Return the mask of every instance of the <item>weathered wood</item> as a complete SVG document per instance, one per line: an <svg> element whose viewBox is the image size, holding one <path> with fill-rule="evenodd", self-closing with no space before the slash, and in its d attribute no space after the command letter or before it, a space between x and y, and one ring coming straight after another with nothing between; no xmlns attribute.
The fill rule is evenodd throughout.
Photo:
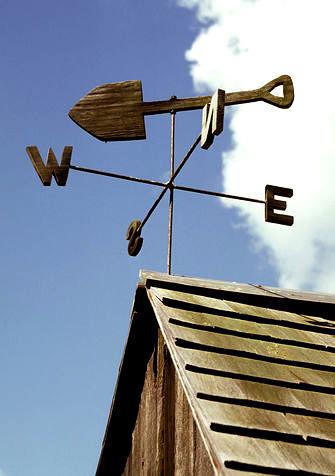
<svg viewBox="0 0 335 476"><path fill-rule="evenodd" d="M196 286L168 289L160 289L156 278L155 285L141 295L142 301L136 298L135 309L142 302L146 303L133 322L103 449L98 475L122 474L107 464L114 460L107 457L108 452L120 453L125 475L177 474L183 476L194 475L284 474L301 470L305 474L335 475L334 453L335 447L335 420L334 373L328 370L334 355L330 332L335 330L332 321L311 315L307 317L291 312L266 308L232 300L236 293L229 293L230 300L221 297L221 292L206 295L206 289L201 290ZM267 291L256 288L256 295L261 300ZM289 299L276 296L269 303L284 302ZM147 296L150 301L154 315L150 311L148 315ZM131 437L129 445L124 433L125 429ZM196 289L197 293L193 298L191 290ZM127 458L123 454L126 447L128 451ZM155 329L156 319L160 330Z"/></svg>
<svg viewBox="0 0 335 476"><path fill-rule="evenodd" d="M179 98L174 97L168 100L153 101L147 102L143 102L141 106L141 110L144 115L156 115L164 113L169 113L172 111L179 112L200 109L205 105L211 102L212 98L211 96L201 96L203 97Z"/></svg>
<svg viewBox="0 0 335 476"><path fill-rule="evenodd" d="M334 450L329 448L322 448L268 440L264 439L248 437L242 437L237 435L217 433L215 438L220 449L219 452L222 467L235 468L237 469L237 465L230 464L233 462L244 463L240 468L246 475L251 469L251 465L258 466L260 473L264 473L266 468L270 469L265 474L287 474L282 470L305 471L311 475L333 475L335 470L334 455Z"/></svg>
<svg viewBox="0 0 335 476"><path fill-rule="evenodd" d="M165 406L164 397L164 367L165 363L164 346L164 340L160 332L158 332L155 352L156 358L155 363L155 367L153 370L156 377L156 381L155 390L156 394L157 416L157 452L155 462L155 466L157 470L157 474L164 474L165 455L165 451L163 451L165 439L165 427L164 404Z"/></svg>
<svg viewBox="0 0 335 476"><path fill-rule="evenodd" d="M223 335L229 335L278 344L294 346L299 348L325 352L331 354L335 354L334 339L331 335L319 334L289 327L276 325L274 320L263 320L259 319L255 322L250 319L239 319L239 314L234 317L230 316L214 315L204 313L198 314L193 311L178 310L179 312L172 308L171 313L170 322L183 327L211 332L216 332ZM266 323L271 321L271 324Z"/></svg>
<svg viewBox="0 0 335 476"><path fill-rule="evenodd" d="M87 132L102 141L117 140L122 140L145 139L145 132L144 119L139 106L142 102L142 90L141 81L125 81L127 82L105 84L95 88L83 97L69 112L69 116L73 121Z"/></svg>
<svg viewBox="0 0 335 476"><path fill-rule="evenodd" d="M274 301L283 301L283 298L289 298L290 308L295 308L297 303L317 304L319 306L311 309L312 310L324 309L323 304L329 305L326 309L331 309L333 314L335 309L335 295L324 293L310 292L276 288L268 286L206 279L193 278L181 276L172 276L165 273L161 273L142 270L140 273L141 283L148 288L154 287L212 297L223 299L240 303L241 296L249 299L249 305L252 299L258 299L258 307L264 302L263 299L272 298L271 302L272 306L267 306L277 310L278 308ZM320 314L312 314L314 318ZM327 319L323 312L322 318Z"/></svg>
<svg viewBox="0 0 335 476"><path fill-rule="evenodd" d="M323 339L327 339L327 336L335 336L335 326L333 320L328 319L328 316L320 312L323 316L299 314L293 311L293 312L268 308L264 307L235 302L229 302L229 307L236 312L242 314L244 313L248 316L252 316L255 318L259 317L264 319L264 321L270 319L278 322L278 325L289 327L293 329L305 330L311 333L313 339L317 339L319 337ZM306 304L306 308L308 308L308 304ZM334 342L332 338L330 342Z"/></svg>
<svg viewBox="0 0 335 476"><path fill-rule="evenodd" d="M271 327L275 326L274 329L283 329L284 332L292 329L305 332L305 334L310 335L313 342L323 345L334 346L334 341L333 337L335 333L334 323L317 317L300 315L293 312L282 311L236 302L208 297L184 292L167 290L168 289L151 288L155 294L164 304L172 309L178 309L178 312L184 311L191 312L203 316L211 315L223 320L236 319L248 322L253 322Z"/></svg>
<svg viewBox="0 0 335 476"><path fill-rule="evenodd" d="M225 317L224 313L220 314L211 314L204 312L199 312L171 307L169 314L170 323L171 321L186 327L195 328L226 334L239 335L245 337L283 344L293 345L309 349L309 348L326 352L335 353L334 338L332 335L320 334L290 327L288 322L288 326L282 325L276 325L276 316L279 312L274 313L266 319L265 315L262 322L262 313L259 319L254 320L252 315L227 312ZM281 319L279 323L283 323Z"/></svg>
<svg viewBox="0 0 335 476"><path fill-rule="evenodd" d="M175 474L175 436L176 430L175 413L178 402L176 402L175 385L175 373L172 361L169 355L169 352L165 343L163 345L163 355L164 363L162 371L163 371L163 386L162 388L164 428L164 444L161 448L164 452L164 470L163 474Z"/></svg>
<svg viewBox="0 0 335 476"><path fill-rule="evenodd" d="M44 163L37 147L35 146L27 146L26 149L28 155L40 179L44 186L50 186L53 175L58 186L65 186L67 181L72 153L72 146L64 146L60 164L58 164L57 160L52 148L49 148L46 163Z"/></svg>
<svg viewBox="0 0 335 476"><path fill-rule="evenodd" d="M195 475L214 475L212 466L198 430L196 426L186 397L180 382L176 377L174 366L163 338L160 332L158 332L155 349L148 361L135 424L132 432L131 445L122 474L132 476L140 476L164 474L169 475L177 474L182 476Z"/></svg>
<svg viewBox="0 0 335 476"><path fill-rule="evenodd" d="M233 398L245 398L273 403L279 405L296 406L300 406L311 410L332 412L335 404L335 397L325 394L320 394L316 392L309 392L288 388L281 388L275 385L268 385L244 380L208 375L192 372L187 372L187 379L192 382L191 387L197 392L210 393L222 395ZM252 368L252 351L257 356L263 352L276 362L282 361L282 365L285 366L284 352L270 348L270 350L263 347L260 352L256 347L250 352L249 363ZM228 350L232 349L236 350L237 355L243 355L248 352L244 349L253 349L244 342L241 342L235 347L236 342L227 339L225 346ZM184 330L181 334L184 339L188 339L188 345L192 344L189 340L198 341L203 344L204 340L197 332L197 331ZM175 326L168 325L165 321L164 328L168 327L169 331L166 335L166 339L170 344L170 349L175 347L174 341L176 336ZM214 334L204 339L215 350L216 343L220 342L220 336ZM155 309L163 320L165 312L160 302L153 298ZM184 364L180 358L180 354L176 351L176 357L179 363L180 369L184 369ZM194 352L202 351L200 348L193 345ZM294 356L297 358L297 365L302 361L298 354ZM163 325L164 321L159 321ZM314 359L318 360L317 355ZM321 356L321 362L324 362Z"/></svg>
<svg viewBox="0 0 335 476"><path fill-rule="evenodd" d="M259 89L248 91L227 93L225 99L225 105L235 105L250 102L263 101L281 108L288 108L292 105L294 98L294 89L292 79L287 75L283 75L267 83ZM283 86L283 96L275 96L270 92L279 86Z"/></svg>
<svg viewBox="0 0 335 476"><path fill-rule="evenodd" d="M133 140L146 138L144 119L144 115L167 113L173 111L184 111L202 108L212 100L211 96L179 99L173 98L163 101L142 102L142 85L140 80L124 81L126 82L104 84L95 88L78 101L69 112L69 117L79 126L98 139L104 141ZM292 104L294 96L292 79L288 76L284 75L255 90L231 93L226 94L225 105L231 105L259 101L264 101L278 107L287 108ZM278 97L270 93L278 85L283 85L283 97Z"/></svg>
<svg viewBox="0 0 335 476"><path fill-rule="evenodd" d="M175 437L175 475L191 475L207 476L214 475L213 467L208 456L208 454L192 414L191 408L181 383L180 379L175 377L176 404L175 407L175 426L176 430Z"/></svg>
<svg viewBox="0 0 335 476"><path fill-rule="evenodd" d="M330 441L335 443L335 420L301 415L285 414L268 410L240 406L203 400L202 407L211 422L229 426L243 427L253 429L278 432L279 433L285 433L289 435L299 435L306 440L309 437L317 438Z"/></svg>
<svg viewBox="0 0 335 476"><path fill-rule="evenodd" d="M144 288L139 286L136 292L135 302L137 302L136 311L133 312L130 330L117 381L116 391L114 395L97 470L97 476L104 476L110 474L121 474L126 463L132 443L132 433L135 426L141 399L141 395L145 380L146 369L152 357L157 336L157 325L153 315L152 310L146 299L146 292Z"/></svg>
<svg viewBox="0 0 335 476"><path fill-rule="evenodd" d="M223 474L236 470L257 473L281 474L280 471L300 469L314 474L333 474L334 417L335 397L327 392L329 383L333 382L333 374L329 372L289 365L284 365L287 355L283 355L283 364L255 361L239 357L238 352L242 353L246 350L241 338L236 356L214 354L196 347L179 346L179 340L174 340L180 329L171 318L172 307L166 306L156 294L157 288L151 288L148 293L166 343L169 348L174 364L184 388L198 426L204 433L205 439L210 445L209 451L214 462L220 466ZM229 340L235 337L222 335L218 337L212 332L190 328L181 330L188 339L198 340L201 333L206 334L207 345L216 347L215 338ZM275 360L274 349L270 350L263 348L262 353L270 352ZM311 384L320 385L319 389L310 390ZM283 346L278 343L278 356ZM208 299L201 296L202 302ZM162 289L163 296L167 289ZM298 384L302 381L301 390ZM202 316L199 312L199 322ZM319 358L314 354L313 359ZM324 391L320 384L324 384ZM323 376L317 381L319 375Z"/></svg>
<svg viewBox="0 0 335 476"><path fill-rule="evenodd" d="M157 405L156 394L154 390L155 386L155 377L152 370L154 365L155 355L153 352L147 367L142 391L134 429L132 433L132 443L123 474L135 475L133 474L143 475L150 474L153 469L153 464L156 460L157 450Z"/></svg>
<svg viewBox="0 0 335 476"><path fill-rule="evenodd" d="M199 348L202 346L212 348L214 352L220 353L221 349L223 354L227 351L234 350L242 356L245 354L246 358L271 362L272 361L284 365L291 365L295 367L306 368L329 371L335 371L335 354L312 349L307 349L296 346L292 346L259 340L229 335L220 334L216 332L210 332L203 330L191 329L171 323L171 329L174 337L180 339L190 342L192 349L192 343L201 344L194 347Z"/></svg>
<svg viewBox="0 0 335 476"><path fill-rule="evenodd" d="M217 450L209 432L208 423L202 414L197 409L199 406L199 400L190 386L189 380L185 378L185 371L183 362L180 361L176 347L171 345L174 340L173 336L170 330L169 326L165 326L161 320L161 315L160 313L156 315L162 333L169 350L171 356L179 379L187 396L188 401L194 418L198 429L200 432L213 466L216 470L216 474L222 474L222 467L220 470L220 463L217 457ZM151 302L154 302L155 298L149 290L148 295Z"/></svg>
<svg viewBox="0 0 335 476"><path fill-rule="evenodd" d="M253 360L251 365L250 359L235 355L234 356L221 354L205 351L197 352L192 349L184 348L180 347L179 352L185 366L191 365L206 369L209 374L212 369L214 375L223 372L242 375L244 378L257 379L268 379L269 383L277 384L284 387L290 387L290 384L301 385L302 389L306 382L310 386L321 387L320 392L323 389L335 392L335 373L312 369L295 367L257 360Z"/></svg>

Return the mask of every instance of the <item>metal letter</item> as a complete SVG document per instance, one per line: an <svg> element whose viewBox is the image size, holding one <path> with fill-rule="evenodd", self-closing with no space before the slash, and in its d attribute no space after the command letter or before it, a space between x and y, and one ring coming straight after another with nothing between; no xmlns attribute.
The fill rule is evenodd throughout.
<svg viewBox="0 0 335 476"><path fill-rule="evenodd" d="M130 241L129 242L128 247L128 254L131 256L137 256L137 255L141 249L143 243L143 239L140 235L141 233L140 229L141 225L142 224L140 220L133 220L130 224L127 230L126 236L126 240Z"/></svg>
<svg viewBox="0 0 335 476"><path fill-rule="evenodd" d="M208 149L213 142L214 138L214 135L219 135L223 130L224 113L225 95L225 90L218 89L212 98L210 104L206 104L203 109L202 118L201 146L204 149Z"/></svg>
<svg viewBox="0 0 335 476"><path fill-rule="evenodd" d="M288 188L281 187L270 185L266 185L265 190L265 221L268 222L285 225L288 226L292 226L294 222L294 217L289 215L275 213L275 210L286 210L287 205L286 201L274 199L275 195L291 198L293 195L293 190Z"/></svg>
<svg viewBox="0 0 335 476"><path fill-rule="evenodd" d="M65 186L67 181L68 175L72 152L72 146L65 146L63 150L60 166L58 163L53 150L49 147L46 164L44 164L38 149L36 146L27 146L26 150L31 161L36 171L44 186L50 186L53 174L55 179L58 186Z"/></svg>

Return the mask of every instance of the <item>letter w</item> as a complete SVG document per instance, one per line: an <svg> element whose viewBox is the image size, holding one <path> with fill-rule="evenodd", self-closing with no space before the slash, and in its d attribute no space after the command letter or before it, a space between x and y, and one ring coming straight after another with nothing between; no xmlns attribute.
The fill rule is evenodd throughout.
<svg viewBox="0 0 335 476"><path fill-rule="evenodd" d="M36 171L44 186L50 186L53 175L55 179L58 186L65 186L68 176L72 152L72 146L65 146L63 150L60 166L58 163L55 155L52 149L49 147L46 164L44 164L38 149L36 146L28 146L26 149L28 155Z"/></svg>

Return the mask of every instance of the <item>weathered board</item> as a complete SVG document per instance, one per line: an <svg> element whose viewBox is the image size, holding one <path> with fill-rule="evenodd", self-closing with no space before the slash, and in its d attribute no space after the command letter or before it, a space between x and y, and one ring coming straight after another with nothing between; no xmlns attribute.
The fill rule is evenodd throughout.
<svg viewBox="0 0 335 476"><path fill-rule="evenodd" d="M253 360L251 365L250 360L240 355L231 355L214 353L204 350L200 352L196 352L191 348L186 348L180 347L179 352L185 364L204 369L210 374L219 375L230 374L247 380L271 383L283 387L302 388L327 393L334 394L335 390L335 373L319 370L278 364L273 362L267 362L259 360Z"/></svg>
<svg viewBox="0 0 335 476"><path fill-rule="evenodd" d="M238 469L246 474L257 472L257 467L260 474L288 474L282 470L305 471L309 475L326 475L333 476L335 468L334 455L334 450L331 448L323 448L306 445L295 444L291 442L281 442L269 439L217 433L215 438L218 446L220 448L218 452L222 467L227 467L233 469Z"/></svg>
<svg viewBox="0 0 335 476"><path fill-rule="evenodd" d="M204 316L204 324L210 315L213 323L218 326L220 322L227 321L228 325L234 326L234 320L241 320L248 324L259 324L259 329L269 330L279 337L281 331L284 338L289 338L312 343L316 345L334 347L334 343L335 327L333 322L314 316L306 316L291 312L261 307L248 304L225 300L178 291L174 291L166 289L162 290L154 288L156 294L166 306L171 308L171 318L175 315L173 309L177 309L180 316L188 315L191 316L193 311L195 315ZM290 335L291 330L294 332Z"/></svg>
<svg viewBox="0 0 335 476"><path fill-rule="evenodd" d="M149 288L153 286L164 289L176 290L181 292L192 293L196 295L216 296L222 299L223 297L229 301L234 301L241 302L240 300L244 295L248 300L249 305L252 297L261 303L267 298L271 298L282 302L284 298L289 298L290 308L293 308L297 302L320 305L320 309L323 309L323 304L332 305L332 309L335 309L335 295L325 293L307 292L277 288L261 285L232 282L176 276L173 276L162 273L146 271L141 271L140 277L143 284ZM229 299L229 294L233 297Z"/></svg>
<svg viewBox="0 0 335 476"><path fill-rule="evenodd" d="M307 368L332 372L335 371L335 354L312 349L308 349L294 345L279 344L279 343L246 337L242 337L216 332L209 332L204 330L192 329L172 323L171 326L172 333L177 341L181 340L185 342L185 346L189 344L190 348L208 348L213 350L213 352L226 354L230 351L237 351L232 353L238 354L252 360L258 360L280 364L290 365L301 368Z"/></svg>
<svg viewBox="0 0 335 476"><path fill-rule="evenodd" d="M309 437L322 439L331 442L335 445L335 419L318 418L314 416L306 415L299 415L288 413L286 414L269 410L254 408L245 406L242 411L236 412L236 406L229 403L222 403L208 400L202 403L203 408L212 423L240 428L244 427L253 428L258 430L273 431L276 429L277 433L286 433L289 435L299 435L306 439Z"/></svg>
<svg viewBox="0 0 335 476"><path fill-rule="evenodd" d="M195 422L181 383L176 376L175 369L153 313L148 304L145 292L138 288L135 300L137 309L133 312L131 326L118 377L118 381L106 430L96 476L119 475L158 475L162 474L199 475L214 475L215 473L202 436Z"/></svg>
<svg viewBox="0 0 335 476"><path fill-rule="evenodd" d="M211 460L218 462L223 474L236 470L244 472L278 474L287 470L299 470L308 473L329 475L335 473L335 421L334 326L332 320L318 316L306 316L284 310L266 308L244 302L236 302L231 295L229 300L215 297L205 289L192 293L194 289L176 285L173 290L150 281L148 295L198 425L210 443ZM261 294L267 291L254 289ZM281 301L279 296L273 300Z"/></svg>
<svg viewBox="0 0 335 476"><path fill-rule="evenodd" d="M105 84L95 88L83 97L69 112L69 116L73 121L87 132L97 138L103 141L114 140L122 140L145 139L145 129L143 116L136 105L141 104L142 100L142 90L141 81L127 81L120 83Z"/></svg>
<svg viewBox="0 0 335 476"><path fill-rule="evenodd" d="M210 282L143 272L144 279L135 298L133 320L114 398L97 474L103 476L110 474L172 474L189 475L291 474L335 475L335 375L331 368L334 357L334 300L321 295L315 297L292 292L288 298L279 292L252 286ZM113 470L116 459L123 471ZM301 309L309 309L309 316L301 315Z"/></svg>
<svg viewBox="0 0 335 476"><path fill-rule="evenodd" d="M243 380L236 378L228 378L193 372L187 372L187 377L196 394L224 397L226 399L242 400L267 403L269 407L274 406L286 407L289 409L304 409L311 413L315 412L319 413L332 414L335 407L335 397L332 395L322 394L315 392L279 387L275 385L271 385Z"/></svg>
<svg viewBox="0 0 335 476"><path fill-rule="evenodd" d="M272 313L272 318L267 318L261 314L259 319L255 316L247 314L237 313L234 315L232 311L226 313L215 314L211 314L204 312L199 313L183 309L176 309L172 307L169 314L171 319L174 323L182 325L186 327L195 328L212 332L216 331L225 334L239 335L245 337L283 344L288 344L306 348L324 351L331 353L335 353L334 340L333 335L321 334L302 329L297 329L284 325L282 320L279 321L279 325L276 324L275 315L280 315L280 312Z"/></svg>
<svg viewBox="0 0 335 476"><path fill-rule="evenodd" d="M158 474L205 475L214 475L214 471L201 436L193 418L191 410L181 384L176 377L174 367L160 332L157 336L157 346L153 351L147 366L138 410L135 424L132 432L130 449L122 473L126 476ZM111 470L109 474L114 474Z"/></svg>

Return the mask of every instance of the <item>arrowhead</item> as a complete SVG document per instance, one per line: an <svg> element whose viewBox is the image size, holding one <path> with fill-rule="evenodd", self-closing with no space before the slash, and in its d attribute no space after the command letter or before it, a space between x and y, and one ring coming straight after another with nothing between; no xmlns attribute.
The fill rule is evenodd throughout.
<svg viewBox="0 0 335 476"><path fill-rule="evenodd" d="M142 108L142 86L141 81L137 80L118 83L109 83L96 87L88 93L73 106L69 113L69 117L79 126L96 138L103 141L113 141L146 139L144 119Z"/></svg>

